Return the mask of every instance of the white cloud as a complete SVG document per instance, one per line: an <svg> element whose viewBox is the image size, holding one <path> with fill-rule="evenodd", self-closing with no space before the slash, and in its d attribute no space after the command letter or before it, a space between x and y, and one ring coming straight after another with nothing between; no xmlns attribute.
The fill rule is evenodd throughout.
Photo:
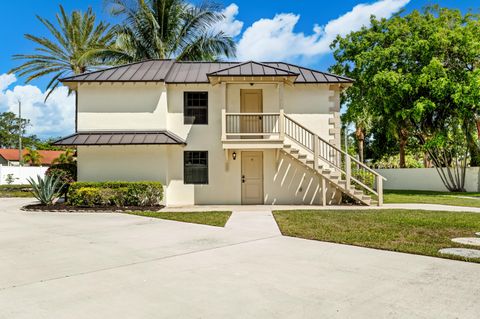
<svg viewBox="0 0 480 319"><path fill-rule="evenodd" d="M68 97L68 88L63 86L59 87L51 94L45 104L44 100L47 93L40 90L37 86L27 85L17 85L10 89L7 88L16 81L16 77L12 74L2 74L0 77L0 112L10 111L18 115L18 101L20 100L22 104L22 118L26 118L30 120L30 125L27 129L27 134L35 134L41 137L55 137L69 134L74 131L75 105L75 98L73 94Z"/></svg>
<svg viewBox="0 0 480 319"><path fill-rule="evenodd" d="M4 90L10 86L10 84L14 83L17 80L14 74L1 74L0 77L0 92Z"/></svg>
<svg viewBox="0 0 480 319"><path fill-rule="evenodd" d="M260 19L247 28L239 41L237 49L237 56L239 60L293 60L301 58L307 58L324 54L330 52L329 44L334 40L337 35L345 35L352 31L358 30L363 26L369 24L370 15L374 15L378 18L388 18L407 4L411 0L382 0L371 3L356 5L352 10L335 19L330 21L324 26L314 25L312 34L306 35L301 32L295 33L294 28L301 16L290 13L283 13L275 15L273 19Z"/></svg>
<svg viewBox="0 0 480 319"><path fill-rule="evenodd" d="M223 10L222 9L222 14L226 17L223 21L215 25L214 30L218 32L221 31L230 36L234 37L240 34L243 27L243 22L235 19L239 11L239 7L234 3L232 3Z"/></svg>

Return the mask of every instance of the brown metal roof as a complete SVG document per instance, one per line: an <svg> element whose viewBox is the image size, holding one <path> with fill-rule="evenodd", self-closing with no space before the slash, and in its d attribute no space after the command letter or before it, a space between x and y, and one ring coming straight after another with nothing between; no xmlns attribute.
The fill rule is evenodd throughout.
<svg viewBox="0 0 480 319"><path fill-rule="evenodd" d="M185 140L182 139L173 133L168 131L125 131L123 132L113 131L111 132L79 132L66 137L54 142L54 145L66 145L70 146L87 145L144 145L167 144L186 144Z"/></svg>
<svg viewBox="0 0 480 319"><path fill-rule="evenodd" d="M352 79L287 63L279 62L256 62L252 61L240 63L241 62L186 62L171 60L148 60L140 62L129 64L74 76L61 79L62 82L154 82L177 83L210 83L208 76L298 76L293 83L353 83Z"/></svg>

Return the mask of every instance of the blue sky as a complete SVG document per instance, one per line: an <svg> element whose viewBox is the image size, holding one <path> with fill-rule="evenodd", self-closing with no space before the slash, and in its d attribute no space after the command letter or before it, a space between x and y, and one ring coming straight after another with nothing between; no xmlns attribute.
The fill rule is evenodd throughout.
<svg viewBox="0 0 480 319"><path fill-rule="evenodd" d="M234 0L222 2L226 10L227 20L221 28L229 31L234 36L239 46L239 60L253 59L258 60L284 60L323 70L327 69L334 62L328 47L330 40L338 33L344 33L356 29L373 12L387 17L400 8L408 12L430 4L438 4L443 7L458 8L465 12L470 8L478 11L480 7L479 0L441 0L437 1L419 0L365 0L361 1L347 0L334 1L304 0L289 1L267 0L257 1ZM75 9L85 10L91 6L100 19L116 22L104 9L103 0L70 0L58 1L16 0L2 2L0 13L0 38L2 42L0 53L0 112L8 110L16 110L16 99L21 99L25 106L25 116L30 118L33 124L28 130L42 137L65 135L73 130L73 99L67 96L65 88L59 90L47 104L43 103L42 98L48 78L33 81L26 87L23 78L5 74L19 62L11 60L12 53L32 53L34 46L22 36L27 32L38 36L49 35L35 17L37 14L52 21L58 11L58 4L62 4L68 12Z"/></svg>

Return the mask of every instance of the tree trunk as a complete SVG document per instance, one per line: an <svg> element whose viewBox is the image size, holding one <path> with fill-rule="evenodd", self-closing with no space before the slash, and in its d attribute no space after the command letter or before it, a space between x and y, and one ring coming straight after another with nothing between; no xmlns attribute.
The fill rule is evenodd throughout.
<svg viewBox="0 0 480 319"><path fill-rule="evenodd" d="M469 130L467 131L472 133L467 133L467 143L470 155L470 166L480 166L480 148L478 144L478 140L480 140L480 119L476 119L475 123L476 121L477 136L471 131L473 130Z"/></svg>
<svg viewBox="0 0 480 319"><path fill-rule="evenodd" d="M406 167L406 163L405 159L406 149L408 134L407 130L402 128L399 133L399 166L400 168L404 168Z"/></svg>
<svg viewBox="0 0 480 319"><path fill-rule="evenodd" d="M423 160L424 168L431 168L432 166L432 162L428 154L428 152L424 152Z"/></svg>
<svg viewBox="0 0 480 319"><path fill-rule="evenodd" d="M360 127L356 127L355 135L357 140L358 145L359 161L363 163L364 161L364 146L365 134L362 128Z"/></svg>
<svg viewBox="0 0 480 319"><path fill-rule="evenodd" d="M480 140L480 117L477 117L476 120L477 136L478 140Z"/></svg>

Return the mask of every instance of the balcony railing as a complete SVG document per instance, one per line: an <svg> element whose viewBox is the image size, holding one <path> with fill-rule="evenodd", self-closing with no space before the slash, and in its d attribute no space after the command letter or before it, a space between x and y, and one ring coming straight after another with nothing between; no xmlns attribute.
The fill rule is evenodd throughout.
<svg viewBox="0 0 480 319"><path fill-rule="evenodd" d="M258 138L258 139L273 138L280 139L281 125L280 117L281 113L226 113L224 117L224 131L225 139L233 139L237 138L244 139L251 139Z"/></svg>

